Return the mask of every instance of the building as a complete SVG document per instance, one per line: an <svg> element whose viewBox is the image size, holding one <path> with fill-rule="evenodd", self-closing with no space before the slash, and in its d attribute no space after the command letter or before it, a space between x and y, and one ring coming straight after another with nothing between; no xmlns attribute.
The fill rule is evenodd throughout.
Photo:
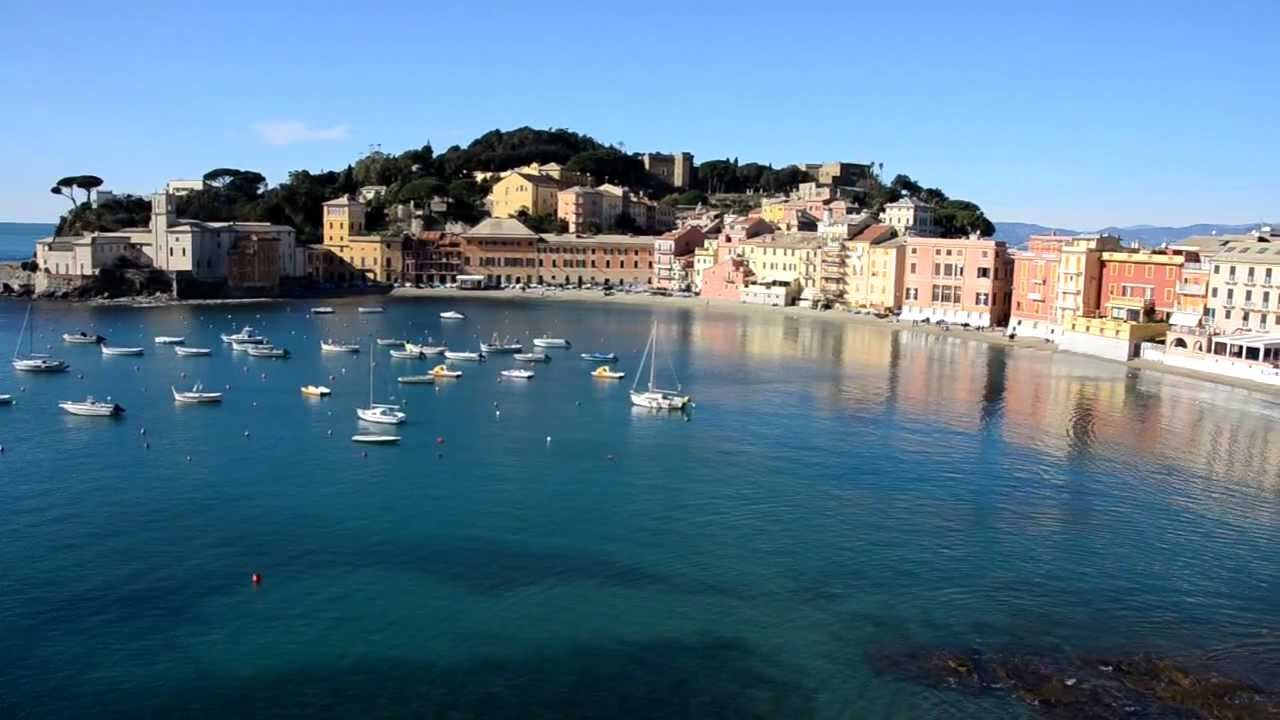
<svg viewBox="0 0 1280 720"><path fill-rule="evenodd" d="M870 277L865 307L875 312L888 313L898 312L902 306L904 287L906 238L894 238L881 242L871 244L869 252Z"/></svg>
<svg viewBox="0 0 1280 720"><path fill-rule="evenodd" d="M1275 332L1280 323L1280 238L1260 237L1254 239L1227 243L1212 259L1210 274L1206 316L1215 331L1225 335L1248 332L1260 333Z"/></svg>
<svg viewBox="0 0 1280 720"><path fill-rule="evenodd" d="M204 190L207 186L204 180L182 180L171 180L167 182L165 192L173 196L178 197Z"/></svg>
<svg viewBox="0 0 1280 720"><path fill-rule="evenodd" d="M1169 326L1162 322L1140 322L1108 317L1090 317L1081 315L1065 319L1057 343L1064 350L1093 355L1123 362L1139 356L1141 344L1163 337Z"/></svg>
<svg viewBox="0 0 1280 720"><path fill-rule="evenodd" d="M755 283L755 277L750 267L741 257L729 257L717 263L703 273L700 297L732 301L743 301L743 290Z"/></svg>
<svg viewBox="0 0 1280 720"><path fill-rule="evenodd" d="M558 194L563 187L561 181L546 175L517 172L507 175L496 182L488 195L487 200L491 215L496 218L515 217L522 211L535 215L556 215L558 210Z"/></svg>
<svg viewBox="0 0 1280 720"><path fill-rule="evenodd" d="M646 153L642 155L642 161L647 172L663 180L675 188L688 189L692 183L693 177L693 154L685 152L679 152L674 154Z"/></svg>
<svg viewBox="0 0 1280 720"><path fill-rule="evenodd" d="M1185 257L1170 250L1158 251L1110 251L1101 253L1102 273L1101 291L1099 303L1103 314L1108 317L1133 322L1166 321L1176 309L1176 293Z"/></svg>
<svg viewBox="0 0 1280 720"><path fill-rule="evenodd" d="M1121 249L1121 240L1118 236L1090 234L1073 236L1065 240L1060 249L1060 266L1057 286L1056 323L1061 329L1073 317L1094 317L1099 313L1102 281L1101 257L1103 252L1113 252Z"/></svg>
<svg viewBox="0 0 1280 720"><path fill-rule="evenodd" d="M339 283L360 282L398 283L404 281L405 258L404 253L405 238L399 235L369 235L365 224L366 206L356 198L347 195L324 202L323 248L335 256L331 259L318 258L312 250L308 256L308 274L319 271L321 275L312 277L322 281Z"/></svg>
<svg viewBox="0 0 1280 720"><path fill-rule="evenodd" d="M1058 281L1061 269L1061 251L1066 237L1050 236L1030 236L1025 250L1012 252L1014 267L1010 321L1007 329L1009 335L1055 339L1061 332L1057 303L1058 299Z"/></svg>
<svg viewBox="0 0 1280 720"><path fill-rule="evenodd" d="M933 206L909 196L884 206L882 216L884 222L892 226L900 235L915 234L928 236L935 232L934 215L934 210Z"/></svg>
<svg viewBox="0 0 1280 720"><path fill-rule="evenodd" d="M649 286L654 273L655 243L657 238L651 236L605 235L588 236L567 234L543 235L536 246L537 260L536 282L555 285L593 285L634 287Z"/></svg>
<svg viewBox="0 0 1280 720"><path fill-rule="evenodd" d="M570 233L598 233L611 228L616 219L616 214L606 226L603 204L603 195L601 191L593 188L578 186L559 191L557 197L557 218L565 222Z"/></svg>
<svg viewBox="0 0 1280 720"><path fill-rule="evenodd" d="M907 238L906 248L902 318L927 322L942 321L979 327L1004 326L1008 321L1011 298L1012 264L1005 242L976 237L952 239L912 236Z"/></svg>
<svg viewBox="0 0 1280 720"><path fill-rule="evenodd" d="M50 275L65 278L77 277L81 278L94 276L103 268L114 267L121 263L142 266L151 266L151 259L129 236L97 232L74 236L59 236L40 239L36 243L35 256L41 275ZM41 286L37 275L37 290L44 290Z"/></svg>
<svg viewBox="0 0 1280 720"><path fill-rule="evenodd" d="M484 220L462 235L463 275L484 277L484 286L491 287L519 284L526 285L534 283L538 275L537 246L540 237L517 220L497 217Z"/></svg>
<svg viewBox="0 0 1280 720"><path fill-rule="evenodd" d="M689 226L684 228L667 232L654 242L654 275L652 284L656 287L672 290L684 290L692 286L692 279L685 270L685 265L691 265L694 252L703 246L707 237L697 226Z"/></svg>
<svg viewBox="0 0 1280 720"><path fill-rule="evenodd" d="M817 166L816 173L812 173L819 185L853 187L867 180L871 174L871 166L867 164L844 162L827 162Z"/></svg>
<svg viewBox="0 0 1280 720"><path fill-rule="evenodd" d="M782 307L794 305L802 293L796 282L788 282L779 280L757 283L753 283L743 287L740 294L741 302L749 304L756 304L777 307Z"/></svg>
<svg viewBox="0 0 1280 720"><path fill-rule="evenodd" d="M445 285L456 283L458 275L463 274L463 260L462 239L459 234L447 231L422 231L410 242L405 243L405 257L404 280L412 284Z"/></svg>
<svg viewBox="0 0 1280 720"><path fill-rule="evenodd" d="M356 195L358 200L363 203L368 204L378 197L385 197L387 190L387 186L383 185L367 185L359 188Z"/></svg>
<svg viewBox="0 0 1280 720"><path fill-rule="evenodd" d="M746 260L762 285L775 286L795 286L802 300L815 303L821 301L821 264L826 241L814 232L804 233L781 233L760 235L744 239L737 247L737 253Z"/></svg>
<svg viewBox="0 0 1280 720"><path fill-rule="evenodd" d="M857 234L841 243L844 249L844 302L849 308L864 309L876 308L883 309L884 304L876 301L888 295L900 295L900 291L894 292L883 287L883 283L896 281L901 275L901 269L896 257L901 251L879 255L879 263L872 262L872 247L886 242L895 237L895 230L887 224L867 225ZM880 284L873 293L872 287L873 281Z"/></svg>
<svg viewBox="0 0 1280 720"><path fill-rule="evenodd" d="M281 279L284 274L281 264L280 240L272 235L259 236L254 233L235 237L227 255L227 282L229 288L242 294L268 296L278 294Z"/></svg>

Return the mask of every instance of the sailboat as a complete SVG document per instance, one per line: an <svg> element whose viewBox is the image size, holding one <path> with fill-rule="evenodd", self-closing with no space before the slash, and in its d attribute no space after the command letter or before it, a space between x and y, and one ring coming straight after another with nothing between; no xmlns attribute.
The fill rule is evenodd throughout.
<svg viewBox="0 0 1280 720"><path fill-rule="evenodd" d="M373 369L374 365L372 348L372 344L370 350L369 403L367 407L357 408L356 413L359 419L372 423L387 424L401 424L407 419L407 415L399 409L399 405L373 403Z"/></svg>
<svg viewBox="0 0 1280 720"><path fill-rule="evenodd" d="M12 360L12 365L15 370L33 372L58 372L66 370L71 366L65 361L42 354L36 354L32 352L33 348L34 325L31 321L31 304L28 304L27 312L24 321L23 330L27 332L28 354L24 356L20 354L21 348L21 338Z"/></svg>
<svg viewBox="0 0 1280 720"><path fill-rule="evenodd" d="M657 356L657 322L655 321L630 393L631 402L636 406L664 410L682 410L691 404L690 397L681 393L678 381L676 390L661 389L655 386L655 376ZM641 391L637 389L646 361L648 361L650 370L647 390Z"/></svg>

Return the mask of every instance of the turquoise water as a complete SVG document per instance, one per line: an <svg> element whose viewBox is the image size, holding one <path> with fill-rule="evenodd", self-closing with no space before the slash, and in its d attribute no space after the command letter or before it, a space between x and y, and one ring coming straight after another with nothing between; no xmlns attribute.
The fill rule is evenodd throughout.
<svg viewBox="0 0 1280 720"><path fill-rule="evenodd" d="M1280 672L1280 464L1279 405L1267 396L1067 355L1005 350L965 339L792 317L691 309L469 300L388 301L386 315L357 316L352 302L330 317L306 318L306 303L132 310L37 304L38 341L73 363L70 374L18 377L0 368L0 390L18 397L0 421L0 716L30 718L117 717L1027 717L1027 709L1009 700L937 691L875 672L875 656L923 647L1013 649L1050 653L1145 652L1202 658L1273 680ZM368 356L321 356L320 337L433 336L473 348L491 334L568 336L575 342L527 382L495 381L510 359L463 365L464 378L435 386L396 386L391 376L425 370L429 364L380 358L376 392L408 401L402 446L364 448L348 441L358 427L352 409L367 399ZM577 352L614 350L632 372L655 315L674 369L698 403L689 419L632 410L622 383L591 380ZM289 361L257 360L229 352L215 336L248 322L295 352ZM90 393L112 397L129 411L117 421L68 417L54 403ZM119 345L147 345L145 357L102 357L94 347L63 346L54 336L90 328ZM229 390L221 407L174 407L168 387L196 382ZM158 334L184 334L216 356L180 359L150 342ZM0 346L11 348L26 306L0 302ZM316 381L335 388L327 401L306 400L297 387ZM436 314L455 306L468 320L443 326Z"/></svg>
<svg viewBox="0 0 1280 720"><path fill-rule="evenodd" d="M51 235L56 228L55 224L25 223L14 223L0 222L0 261L30 259L34 254L34 245L36 240Z"/></svg>

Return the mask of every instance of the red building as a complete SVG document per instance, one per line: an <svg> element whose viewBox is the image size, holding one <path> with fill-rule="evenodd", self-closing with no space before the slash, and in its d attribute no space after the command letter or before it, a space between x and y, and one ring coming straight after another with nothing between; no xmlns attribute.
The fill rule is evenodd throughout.
<svg viewBox="0 0 1280 720"><path fill-rule="evenodd" d="M1014 274L1009 332L1024 336L1052 338L1061 332L1056 309L1058 281L1062 247L1066 238L1054 236L1033 236L1029 238L1025 251L1014 253Z"/></svg>
<svg viewBox="0 0 1280 720"><path fill-rule="evenodd" d="M1169 250L1154 251L1104 252L1101 257L1102 275L1099 306L1107 317L1134 322L1147 321L1166 321L1177 308L1177 295L1184 263L1198 261L1198 255Z"/></svg>

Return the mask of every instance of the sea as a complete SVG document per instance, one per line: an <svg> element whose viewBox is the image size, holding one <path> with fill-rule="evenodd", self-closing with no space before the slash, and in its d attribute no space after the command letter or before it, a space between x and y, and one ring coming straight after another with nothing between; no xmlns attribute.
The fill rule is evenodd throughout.
<svg viewBox="0 0 1280 720"><path fill-rule="evenodd" d="M72 364L62 375L19 375L0 367L0 391L16 398L0 415L0 717L26 718L444 718L1028 718L1033 709L1006 695L946 691L885 670L878 658L933 651L1185 657L1274 686L1280 672L1280 404L1275 396L1063 353L996 347L967 335L719 307L502 300L473 297L382 301L385 314L357 314L358 301L334 301L334 315L310 315L307 302L131 308L35 303L31 344ZM432 385L398 385L397 376L427 372L433 361L393 360L372 338L428 339L468 350L494 335L524 340L549 334L573 341L525 381L500 379L510 356L456 365L464 376ZM687 414L634 409L627 396L656 323L658 385L683 388L696 402ZM404 407L399 446L358 446L350 436L368 430L353 413L372 398ZM249 325L293 352L289 360L254 359L233 351L218 336ZM126 407L120 419L70 417L56 403L91 395ZM102 333L110 345L145 347L142 357L106 357L93 345L63 345L63 331ZM28 304L0 301L0 346L17 348ZM616 351L624 380L596 380L579 352ZM221 405L176 406L170 392L197 384L226 393ZM155 335L181 335L213 356L180 358ZM325 337L362 343L361 354L321 353ZM333 388L325 400L299 394L306 383ZM466 320L440 320L452 308Z"/></svg>
<svg viewBox="0 0 1280 720"><path fill-rule="evenodd" d="M0 261L26 260L33 257L36 240L52 235L56 228L56 224L0 222Z"/></svg>

